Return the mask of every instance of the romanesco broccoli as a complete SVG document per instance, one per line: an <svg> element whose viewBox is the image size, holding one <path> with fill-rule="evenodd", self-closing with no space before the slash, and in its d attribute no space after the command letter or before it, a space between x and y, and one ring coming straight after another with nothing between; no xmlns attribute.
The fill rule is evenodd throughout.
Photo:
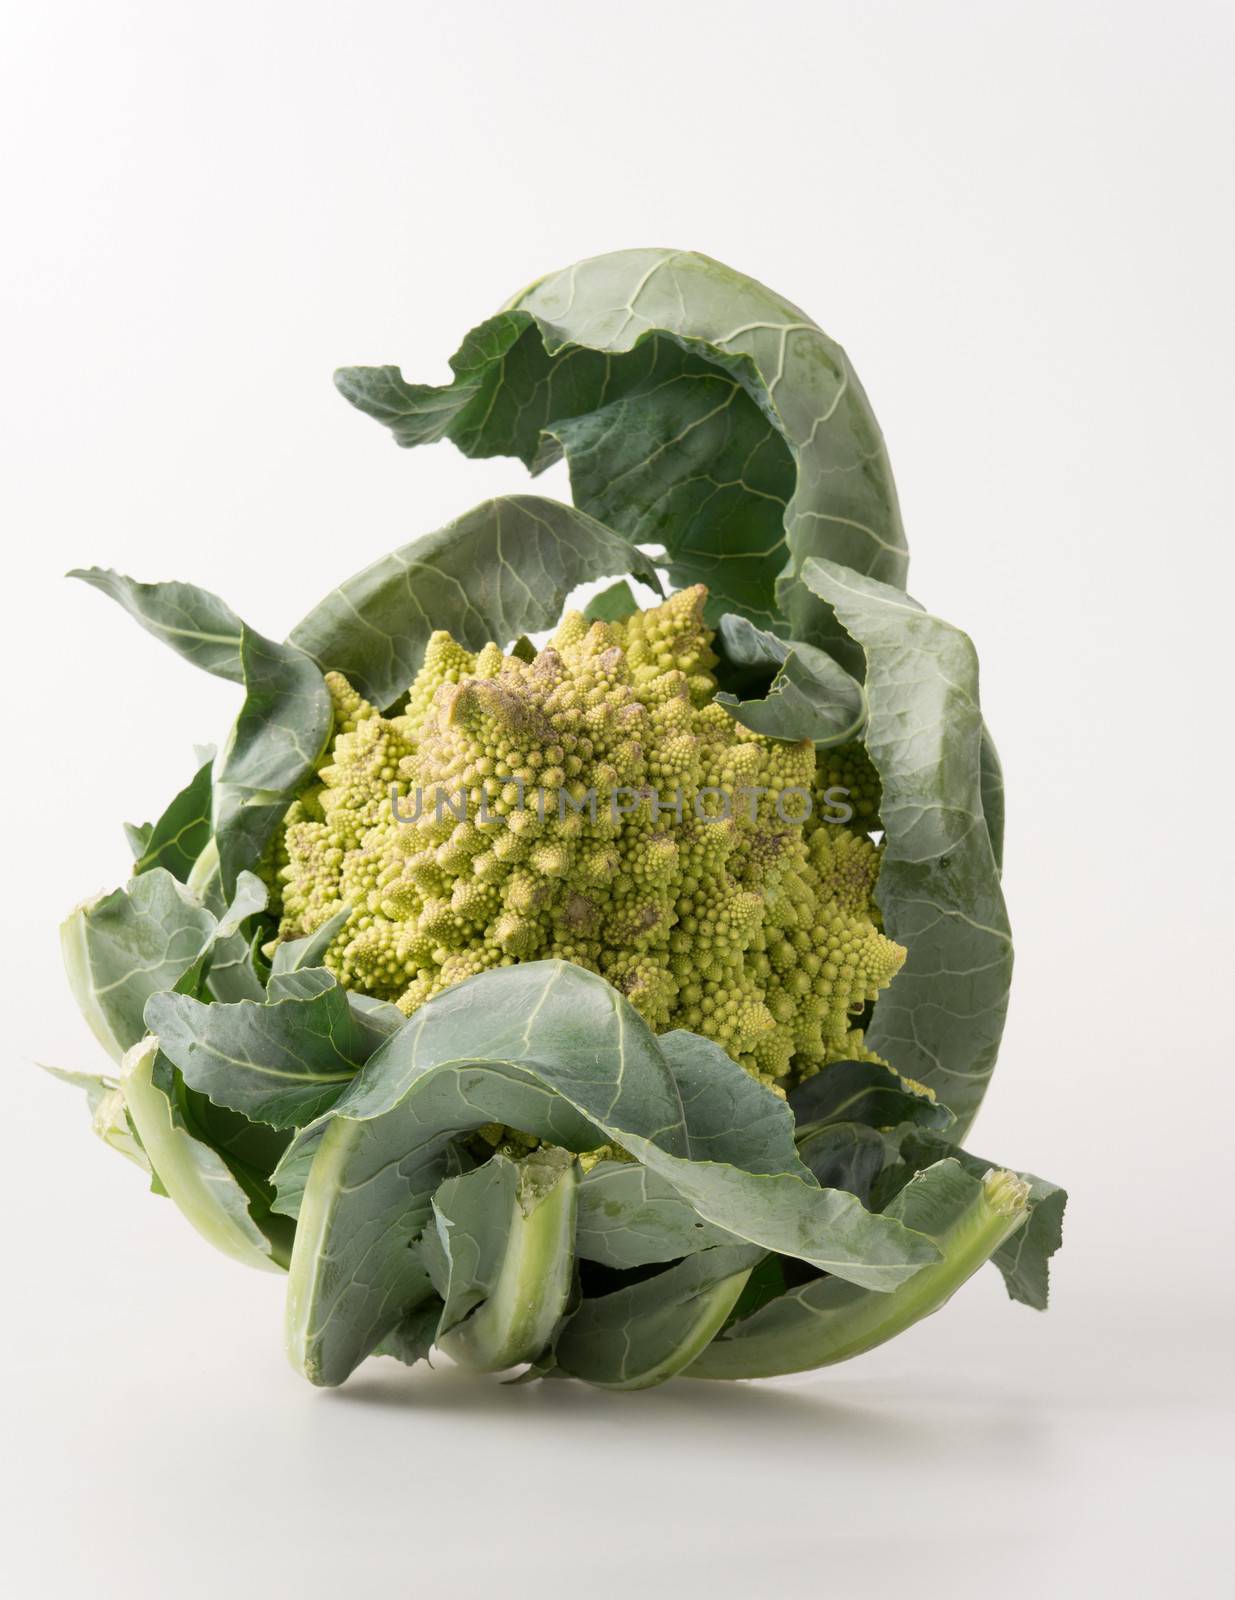
<svg viewBox="0 0 1235 1600"><path fill-rule="evenodd" d="M656 1031L683 1027L713 1039L762 1082L785 1086L861 1049L854 1021L900 968L906 952L882 934L872 896L880 851L862 830L877 826L878 780L858 745L816 756L812 744L779 742L748 731L715 702L711 637L703 622L702 586L618 622L588 622L577 612L567 614L547 647L504 654L494 643L473 654L443 632L432 636L421 670L396 715L383 716L337 674L328 675L336 730L316 784L289 808L278 842L276 869L283 940L310 934L346 905L352 912L326 953L326 964L348 988L396 1002L407 1015L449 985L497 966L556 956L601 974L627 997ZM837 826L828 788L852 788L853 826Z"/></svg>

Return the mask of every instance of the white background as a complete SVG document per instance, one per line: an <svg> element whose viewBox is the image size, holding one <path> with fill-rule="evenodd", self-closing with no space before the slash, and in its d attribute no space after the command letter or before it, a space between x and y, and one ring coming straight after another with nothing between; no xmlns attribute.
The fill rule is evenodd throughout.
<svg viewBox="0 0 1235 1600"><path fill-rule="evenodd" d="M1233 16L1229 5L705 3L43 4L9 12L4 49L4 623L9 691L3 963L7 1053L4 1226L6 1470L0 1559L16 1596L299 1596L458 1593L957 1595L1221 1595L1231 1479L1232 1232L1231 636ZM520 1388L374 1361L341 1393L310 1391L279 1353L280 1285L213 1255L127 1165L90 1138L82 1103L27 1064L100 1065L60 981L55 924L71 903L125 875L120 821L153 815L234 711L234 689L193 672L63 569L93 562L218 589L256 626L278 636L336 579L493 492L525 485L517 462L468 463L446 446L406 455L332 391L335 364L389 361L438 382L461 334L532 277L587 254L640 243L700 249L750 272L803 306L849 349L888 437L913 552L912 590L974 635L1011 794L1006 884L1021 953L1004 1057L972 1147L1069 1183L1074 1201L1047 1317L1007 1304L994 1273L981 1273L944 1314L862 1361L794 1384L669 1387L629 1398L559 1384Z"/></svg>

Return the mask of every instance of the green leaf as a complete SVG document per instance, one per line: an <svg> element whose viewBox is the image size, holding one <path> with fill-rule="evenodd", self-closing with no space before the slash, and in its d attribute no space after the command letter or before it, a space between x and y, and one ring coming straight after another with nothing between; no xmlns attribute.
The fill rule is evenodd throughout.
<svg viewBox="0 0 1235 1600"><path fill-rule="evenodd" d="M859 1122L833 1122L810 1129L798 1142L799 1154L821 1186L841 1189L854 1195L869 1207L874 1184L884 1165L886 1154L884 1140L875 1129Z"/></svg>
<svg viewBox="0 0 1235 1600"><path fill-rule="evenodd" d="M213 1103L203 1094L189 1086L170 1058L160 1052L154 1071L154 1080L172 1102L175 1121L224 1157L250 1190L261 1189L263 1205L274 1196L267 1180L291 1141L288 1133L251 1120L228 1108Z"/></svg>
<svg viewBox="0 0 1235 1600"><path fill-rule="evenodd" d="M96 568L71 570L68 576L80 579L114 599L145 629L195 665L212 674L238 682L242 680L241 651L242 622L224 602L210 592L190 584L176 582L144 584L111 570Z"/></svg>
<svg viewBox="0 0 1235 1600"><path fill-rule="evenodd" d="M1012 962L1011 938L981 792L982 725L976 656L969 638L894 589L828 562L811 561L803 568L802 581L829 605L866 657L868 718L864 742L883 783L881 814L887 844L875 895L889 936L909 949L905 966L875 1008L865 1043L903 1073L932 1087L959 1118L961 1136L975 1114L994 1066L1005 1017Z"/></svg>
<svg viewBox="0 0 1235 1600"><path fill-rule="evenodd" d="M903 583L908 557L891 472L878 424L844 352L796 307L755 281L701 254L640 248L599 256L542 279L468 336L451 363L456 377L444 389L406 383L397 367L341 369L335 383L354 405L385 423L405 447L448 437L468 456L516 455L535 472L566 453L575 503L636 544L664 544L675 584L708 583L717 602L771 628L783 627L774 598L774 581L786 562L821 554L891 582ZM803 594L801 637L810 637L812 596Z"/></svg>
<svg viewBox="0 0 1235 1600"><path fill-rule="evenodd" d="M660 592L653 562L607 528L571 506L523 494L486 501L447 526L399 548L338 586L292 631L291 640L327 670L338 670L377 707L387 708L405 693L421 664L430 634L437 630L448 630L458 642L476 651L491 639L503 646L520 635L551 627L558 622L566 596L580 583L616 572L631 572Z"/></svg>
<svg viewBox="0 0 1235 1600"><path fill-rule="evenodd" d="M916 1175L891 1204L887 1213L936 1241L941 1258L890 1293L882 1296L832 1277L818 1278L786 1292L723 1332L688 1370L688 1376L704 1378L750 1378L812 1369L856 1356L890 1339L938 1308L1023 1224L1028 1213L1027 1186L1013 1174L993 1171L977 1179L956 1160L944 1160Z"/></svg>
<svg viewBox="0 0 1235 1600"><path fill-rule="evenodd" d="M87 1074L38 1063L41 1069L59 1081L84 1091L92 1118L99 1108L118 1087L118 1080L101 1074Z"/></svg>
<svg viewBox="0 0 1235 1600"><path fill-rule="evenodd" d="M618 1269L674 1260L710 1247L735 1242L731 1234L703 1220L669 1182L636 1162L601 1161L585 1175L579 1186L576 1250L579 1256Z"/></svg>
<svg viewBox="0 0 1235 1600"><path fill-rule="evenodd" d="M251 872L241 871L238 876L231 902L219 919L215 943L227 940L239 934L244 923L252 916L265 910L269 899L269 889L261 879Z"/></svg>
<svg viewBox="0 0 1235 1600"><path fill-rule="evenodd" d="M406 1024L407 1018L395 1004L374 997L349 991L348 1000L352 1008L372 1026L386 1035L397 1031Z"/></svg>
<svg viewBox="0 0 1235 1600"><path fill-rule="evenodd" d="M1029 1187L1030 1218L1025 1227L1002 1244L992 1259L1003 1277L1009 1298L1038 1310L1047 1310L1049 1296L1049 1260L1062 1245L1062 1225L1068 1197L1065 1189L1027 1173L1021 1175Z"/></svg>
<svg viewBox="0 0 1235 1600"><path fill-rule="evenodd" d="M256 969L257 948L262 936L260 928L251 932L245 930L245 923L266 909L269 896L267 885L254 874L241 870L230 905L223 909L215 936L204 963L204 988L202 992L179 985L180 991L229 1003L245 1000L260 1002L265 998L265 989Z"/></svg>
<svg viewBox="0 0 1235 1600"><path fill-rule="evenodd" d="M1062 1245L1062 1222L1067 1200L1066 1190L1030 1173L1016 1174L1028 1186L1029 1221L994 1252L992 1260L1003 1276L1010 1298L1038 1310L1047 1309L1049 1290L1049 1260ZM992 1168L993 1163L950 1146L947 1141L927 1132L913 1131L900 1145L901 1164L882 1175L881 1188L885 1196L895 1193L917 1171L948 1156L954 1158L973 1176L980 1176Z"/></svg>
<svg viewBox="0 0 1235 1600"><path fill-rule="evenodd" d="M935 1129L948 1128L955 1120L950 1110L920 1087L904 1080L896 1071L878 1062L834 1062L790 1092L789 1103L800 1131L835 1122L858 1122L873 1128L888 1128L904 1122Z"/></svg>
<svg viewBox="0 0 1235 1600"><path fill-rule="evenodd" d="M146 1038L142 1012L148 998L174 986L198 993L204 969L215 953L220 924L165 868L153 868L119 891L75 912L61 930L71 985L84 1015L111 1056L122 1060ZM155 1187L176 1197L183 1191L191 1218L200 1227L202 1195L197 1179L208 1184L206 1195L227 1189L229 1207L238 1184L248 1217L266 1243L263 1252L284 1263L290 1254L289 1228L281 1217L265 1228L260 1225L274 1193L265 1186L261 1163L232 1148L238 1136L251 1137L238 1118L224 1127L198 1126L188 1109L172 1103L171 1063L165 1063L168 1083L146 1086L143 1078L131 1091L99 1079L95 1127L105 1141L154 1173ZM164 1161L186 1158L197 1177L177 1188L176 1169L166 1178L147 1150L140 1123L144 1113L165 1151ZM244 886L233 917L264 901L265 889L254 880ZM168 1104L176 1137L163 1134L163 1103ZM223 1248L235 1254L235 1228L225 1228ZM266 1173L281 1154L281 1146L266 1153ZM194 1141L193 1148L182 1147L181 1135ZM242 1175L236 1161L247 1162ZM247 1235L248 1223L237 1224Z"/></svg>
<svg viewBox="0 0 1235 1600"><path fill-rule="evenodd" d="M209 592L183 583L143 584L113 572L95 568L72 572L117 600L143 626L203 670L245 684L246 696L214 781L211 849L200 850L192 863L192 883L205 900L230 895L240 870L256 866L288 804L313 771L328 742L332 726L331 700L321 675L312 661L293 644L277 644L246 626L223 602ZM218 891L208 886L217 869Z"/></svg>
<svg viewBox="0 0 1235 1600"><path fill-rule="evenodd" d="M245 628L242 633L241 654L246 696L216 778L214 823L223 889L229 893L240 871L257 864L293 797L313 773L329 739L333 722L331 700L321 673L311 659L295 646L276 644Z"/></svg>
<svg viewBox="0 0 1235 1600"><path fill-rule="evenodd" d="M330 1107L376 1048L390 1035L349 1005L345 990L331 977L328 986L298 997L275 998L265 1003L203 1004L188 996L171 993L153 995L145 1008L147 1029L158 1037L164 1054L179 1068L187 1083L214 1102L275 1128L301 1127Z"/></svg>
<svg viewBox="0 0 1235 1600"><path fill-rule="evenodd" d="M154 1078L158 1047L156 1040L143 1040L125 1055L120 1078L121 1091L143 1147L164 1189L198 1232L223 1253L250 1266L276 1271L280 1265L274 1245L250 1214L249 1197L224 1158L209 1145L193 1137L173 1111L172 1103Z"/></svg>
<svg viewBox="0 0 1235 1600"><path fill-rule="evenodd" d="M744 1320L763 1306L784 1293L789 1286L787 1270L795 1270L807 1277L812 1276L809 1271L783 1257L768 1254L752 1270L728 1318L729 1324ZM804 1280L796 1277L795 1282Z"/></svg>
<svg viewBox="0 0 1235 1600"><path fill-rule="evenodd" d="M794 1116L783 1098L767 1089L742 1069L713 1041L685 1030L673 1030L658 1037L656 1043L671 1072L682 1109L686 1135L686 1154L694 1162L717 1162L759 1174L788 1174L801 1179L809 1178L796 1149Z"/></svg>
<svg viewBox="0 0 1235 1600"><path fill-rule="evenodd" d="M249 1000L260 1003L265 997L265 989L258 971L257 960L263 935L260 928L251 938L240 932L216 943L211 951L205 976L207 990L211 998L228 1003Z"/></svg>
<svg viewBox="0 0 1235 1600"><path fill-rule="evenodd" d="M442 1301L430 1293L426 1300L409 1311L377 1348L373 1354L390 1356L410 1366L427 1358L432 1350L442 1309Z"/></svg>
<svg viewBox="0 0 1235 1600"><path fill-rule="evenodd" d="M536 1152L516 1164L497 1155L476 1173L446 1181L433 1196L434 1221L451 1265L437 1345L455 1361L476 1371L500 1371L532 1360L544 1349L564 1311L572 1282L578 1167L567 1151Z"/></svg>
<svg viewBox="0 0 1235 1600"><path fill-rule="evenodd" d="M670 1183L704 1219L740 1237L877 1288L892 1288L936 1256L935 1247L892 1220L867 1213L852 1196L815 1186L795 1154L788 1108L706 1041L670 1035L675 1065L630 1004L600 978L566 962L548 960L492 970L435 996L376 1052L321 1125L304 1130L288 1153L291 1167L301 1140L317 1144L300 1207L288 1302L288 1343L294 1364L317 1383L338 1384L379 1343L406 1308L409 1246L423 1230L452 1138L493 1121L568 1149L580 1152L613 1141ZM688 1114L735 1118L724 1126L688 1125ZM706 1086L690 1079L707 1057L712 1058ZM767 1112L751 1116L753 1091ZM778 1126L783 1152L772 1149Z"/></svg>
<svg viewBox="0 0 1235 1600"><path fill-rule="evenodd" d="M555 1343L555 1364L562 1371L600 1387L640 1390L661 1383L688 1367L705 1350L728 1318L762 1252L755 1246L732 1244L705 1249L663 1272L603 1296L585 1300L567 1321Z"/></svg>
<svg viewBox="0 0 1235 1600"><path fill-rule="evenodd" d="M153 831L153 824L149 823L139 824L124 823L123 828L126 839L135 862L139 860L144 853Z"/></svg>
<svg viewBox="0 0 1235 1600"><path fill-rule="evenodd" d="M128 886L77 907L61 926L62 953L73 996L95 1035L112 1059L119 1063L127 1050L144 1038L143 1010L151 995L173 987L205 953L214 937L217 921L166 868L154 868L133 879Z"/></svg>
<svg viewBox="0 0 1235 1600"><path fill-rule="evenodd" d="M980 789L984 816L997 871L1002 871L1005 815L1005 795L1002 768L996 747L988 729L983 724L980 752Z"/></svg>
<svg viewBox="0 0 1235 1600"><path fill-rule="evenodd" d="M290 999L297 1000L309 1000L324 992L334 990L338 985L338 980L327 968L319 967L303 967L287 972L271 972L263 999L272 1002ZM347 993L348 1004L354 1004L355 1000L368 998ZM400 1012L400 1021L405 1020Z"/></svg>
<svg viewBox="0 0 1235 1600"><path fill-rule="evenodd" d="M351 916L351 906L344 906L313 933L298 939L278 943L271 954L272 975L289 973L300 969L318 966L330 945Z"/></svg>
<svg viewBox="0 0 1235 1600"><path fill-rule="evenodd" d="M713 646L722 659L716 671L721 687L715 698L741 725L766 736L789 741L808 739L821 748L849 742L859 734L867 714L862 686L825 652L805 643L783 641L734 614L720 617Z"/></svg>
<svg viewBox="0 0 1235 1600"><path fill-rule="evenodd" d="M590 622L600 621L611 622L619 621L631 615L641 608L626 579L622 579L593 597L584 609L584 616Z"/></svg>
<svg viewBox="0 0 1235 1600"><path fill-rule="evenodd" d="M130 834L135 856L134 877L155 867L166 867L180 882L186 882L195 862L210 839L211 823L213 756L201 765L189 784L176 795L158 821Z"/></svg>
<svg viewBox="0 0 1235 1600"><path fill-rule="evenodd" d="M61 1081L84 1091L91 1116L93 1131L108 1145L122 1154L146 1173L152 1175L152 1167L125 1106L123 1095L117 1079L97 1074L85 1074L40 1064L42 1070Z"/></svg>
<svg viewBox="0 0 1235 1600"><path fill-rule="evenodd" d="M448 1333L488 1297L500 1274L516 1202L518 1163L498 1154L476 1169L443 1181L432 1198L432 1218L418 1252L427 1265L430 1280L444 1303L436 1334Z"/></svg>
<svg viewBox="0 0 1235 1600"><path fill-rule="evenodd" d="M273 1209L287 1218L298 1219L313 1160L327 1131L328 1121L321 1119L306 1128L299 1130L291 1140L272 1173L272 1182L276 1192Z"/></svg>
<svg viewBox="0 0 1235 1600"><path fill-rule="evenodd" d="M250 1218L270 1243L272 1259L284 1268L289 1260L294 1229L287 1217L273 1214L274 1189L270 1177L290 1141L290 1134L255 1122L226 1107L215 1104L189 1085L171 1060L160 1049L152 1069L152 1082L168 1102L173 1125L219 1157L244 1195Z"/></svg>

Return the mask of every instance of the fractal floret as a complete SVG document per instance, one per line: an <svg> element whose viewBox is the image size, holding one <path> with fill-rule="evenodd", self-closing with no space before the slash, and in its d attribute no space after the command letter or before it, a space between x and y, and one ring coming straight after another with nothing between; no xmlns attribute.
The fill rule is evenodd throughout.
<svg viewBox="0 0 1235 1600"><path fill-rule="evenodd" d="M606 978L655 1030L686 1028L713 1040L758 1078L772 1085L809 1078L830 1060L851 1058L853 1023L897 973L906 952L879 931L874 895L880 852L817 793L815 750L810 740L778 741L747 730L714 701L712 634L702 621L706 589L695 585L658 606L609 623L569 612L545 649L505 654L493 643L473 655L442 631L429 638L423 666L396 714L385 717L336 673L327 674L336 731L313 786L290 808L277 843L281 940L310 935L348 909L322 960L345 987L396 1003L405 1016L454 983L517 961L564 959ZM827 780L847 776L843 758L822 764ZM831 780L823 787L838 799L845 787Z"/></svg>
<svg viewBox="0 0 1235 1600"><path fill-rule="evenodd" d="M235 724L155 822L126 828L133 859L123 886L77 906L61 928L66 974L108 1070L54 1070L86 1094L94 1129L206 1240L241 1263L287 1275L285 1344L293 1366L315 1384L340 1384L371 1355L634 1390L675 1378L753 1378L822 1367L873 1348L937 1309L987 1260L1017 1301L1043 1308L1066 1197L1059 1187L963 1148L995 1063L1009 989L1012 944L1000 883L1004 809L999 762L979 705L976 653L967 637L906 594L907 550L882 436L845 354L794 306L721 264L683 252L634 250L588 261L539 281L469 335L443 388L406 382L397 367L342 369L337 387L409 448L449 437L466 456L515 455L534 471L566 456L575 505L523 494L491 500L345 578L322 573L324 597L282 642L261 634L216 596L185 582L145 583L99 568L77 571L183 658L243 689Z"/></svg>

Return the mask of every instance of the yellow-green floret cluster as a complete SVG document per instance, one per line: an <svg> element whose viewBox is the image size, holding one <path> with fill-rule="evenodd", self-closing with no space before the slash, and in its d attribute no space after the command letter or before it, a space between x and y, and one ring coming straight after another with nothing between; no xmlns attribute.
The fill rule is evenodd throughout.
<svg viewBox="0 0 1235 1600"><path fill-rule="evenodd" d="M900 968L905 951L882 935L872 897L880 851L864 832L877 825L878 785L861 749L826 753L750 733L715 702L711 637L702 620L705 591L696 587L617 623L589 622L569 612L546 648L469 652L443 632L431 637L422 669L397 713L384 717L336 673L328 677L337 725L317 783L290 808L279 838L280 939L303 937L348 906L350 914L328 949L325 964L350 988L393 1001L408 1015L441 990L495 966L546 958L564 958L604 975L656 1029L686 1028L710 1037L766 1084L799 1081L832 1060L864 1052L854 1020ZM848 827L836 825L825 791L849 780L862 803Z"/></svg>

